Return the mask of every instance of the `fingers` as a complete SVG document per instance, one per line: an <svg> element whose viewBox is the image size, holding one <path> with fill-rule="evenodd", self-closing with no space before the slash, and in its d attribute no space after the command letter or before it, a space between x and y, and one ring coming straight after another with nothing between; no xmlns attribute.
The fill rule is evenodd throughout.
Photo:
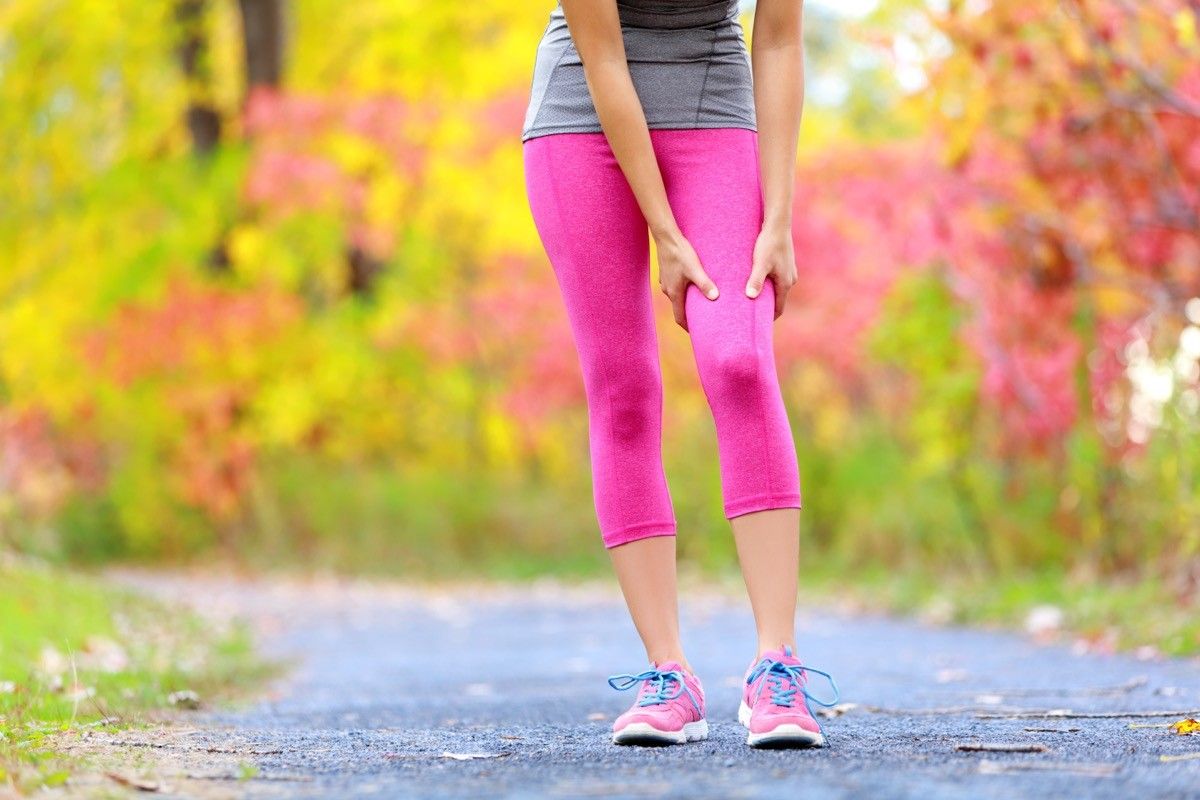
<svg viewBox="0 0 1200 800"><path fill-rule="evenodd" d="M774 298L775 302L774 317L777 320L784 312L788 294L797 281L795 273L789 276L782 276L774 273L771 277L774 289Z"/></svg>
<svg viewBox="0 0 1200 800"><path fill-rule="evenodd" d="M774 319L778 319L783 313L785 308L787 295L796 280L793 269L791 277L784 274L784 270L771 268L769 259L760 259L756 257L751 274L746 286L746 295L752 299L756 299L761 293L767 279L771 280L774 291Z"/></svg>
<svg viewBox="0 0 1200 800"><path fill-rule="evenodd" d="M715 283L699 266L695 266L686 273L667 285L661 287L663 292L671 301L675 322L687 332L688 328L686 320L686 300L688 285L694 283L704 296L710 300L716 300L719 295L719 290Z"/></svg>
<svg viewBox="0 0 1200 800"><path fill-rule="evenodd" d="M688 328L686 321L685 304L687 281L677 281L667 285L660 285L662 293L671 301L673 317L676 323L687 332Z"/></svg>
<svg viewBox="0 0 1200 800"><path fill-rule="evenodd" d="M689 330L687 325L685 307L686 291L681 291L676 293L672 299L672 306L675 322L686 331Z"/></svg>
<svg viewBox="0 0 1200 800"><path fill-rule="evenodd" d="M717 299L719 292L716 285L701 267L697 266L689 277L692 283L695 283L701 291L709 300L713 300Z"/></svg>
<svg viewBox="0 0 1200 800"><path fill-rule="evenodd" d="M746 295L752 299L756 298L761 292L765 280L769 271L766 261L758 260L754 265L750 277L747 282L745 291Z"/></svg>

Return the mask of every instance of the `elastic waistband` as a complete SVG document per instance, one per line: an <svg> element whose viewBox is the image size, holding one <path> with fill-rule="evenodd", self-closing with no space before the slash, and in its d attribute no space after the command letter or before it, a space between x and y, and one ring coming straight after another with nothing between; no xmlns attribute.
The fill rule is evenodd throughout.
<svg viewBox="0 0 1200 800"><path fill-rule="evenodd" d="M699 6L681 6L676 2L640 3L638 7L617 1L619 21L622 27L657 30L676 30L694 28L709 28L738 18L738 3L734 0L718 0ZM560 3L550 12L551 24L565 26L565 16Z"/></svg>
<svg viewBox="0 0 1200 800"><path fill-rule="evenodd" d="M636 7L617 0L618 13L621 23L628 26L671 30L685 28L705 27L723 22L737 15L738 5L730 0L717 0L701 6L681 6L677 3L665 2L652 3L642 2Z"/></svg>

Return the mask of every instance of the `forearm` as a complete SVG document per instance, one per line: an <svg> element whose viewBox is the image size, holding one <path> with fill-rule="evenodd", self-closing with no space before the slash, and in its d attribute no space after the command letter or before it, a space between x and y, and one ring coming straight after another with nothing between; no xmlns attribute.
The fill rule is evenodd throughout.
<svg viewBox="0 0 1200 800"><path fill-rule="evenodd" d="M613 0L561 0L565 19L577 46L589 91L601 125L616 159L655 238L678 233L678 228L668 202L664 185L652 144L644 112L629 71L617 5Z"/></svg>
<svg viewBox="0 0 1200 800"><path fill-rule="evenodd" d="M796 153L804 100L804 70L802 41L798 29L794 35L779 41L763 42L754 40L751 54L759 145L759 158L764 200L764 225L791 225Z"/></svg>
<svg viewBox="0 0 1200 800"><path fill-rule="evenodd" d="M643 108L634 87L623 51L619 58L610 58L585 66L585 75L598 117L617 161L628 181L651 231L657 239L678 232L678 227L668 201L662 177L652 144Z"/></svg>

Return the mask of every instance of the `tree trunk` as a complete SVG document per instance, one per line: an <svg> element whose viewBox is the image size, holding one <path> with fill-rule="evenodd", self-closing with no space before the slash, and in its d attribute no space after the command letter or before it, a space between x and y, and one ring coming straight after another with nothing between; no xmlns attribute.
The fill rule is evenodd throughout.
<svg viewBox="0 0 1200 800"><path fill-rule="evenodd" d="M219 114L209 101L207 90L211 82L206 18L207 0L178 0L175 7L175 17L180 30L177 52L181 68L188 84L190 102L184 115L196 155L207 155L214 150L220 138L221 119Z"/></svg>
<svg viewBox="0 0 1200 800"><path fill-rule="evenodd" d="M284 42L283 17L283 0L239 0L242 20L247 91L251 91L258 87L279 87L282 77Z"/></svg>

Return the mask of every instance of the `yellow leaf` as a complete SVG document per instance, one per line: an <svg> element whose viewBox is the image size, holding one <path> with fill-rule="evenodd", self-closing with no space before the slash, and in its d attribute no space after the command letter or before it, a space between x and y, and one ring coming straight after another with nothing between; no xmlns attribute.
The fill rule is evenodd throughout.
<svg viewBox="0 0 1200 800"><path fill-rule="evenodd" d="M328 135L327 144L327 151L334 160L349 173L355 175L364 174L382 163L379 151L372 143L363 137L346 133L336 133Z"/></svg>
<svg viewBox="0 0 1200 800"><path fill-rule="evenodd" d="M1200 722L1192 718L1187 718L1173 723L1170 727L1171 730L1180 735L1193 735L1200 734Z"/></svg>
<svg viewBox="0 0 1200 800"><path fill-rule="evenodd" d="M262 229L253 225L246 224L235 227L229 235L229 248L231 259L236 265L253 265L262 258L265 249L266 238Z"/></svg>

